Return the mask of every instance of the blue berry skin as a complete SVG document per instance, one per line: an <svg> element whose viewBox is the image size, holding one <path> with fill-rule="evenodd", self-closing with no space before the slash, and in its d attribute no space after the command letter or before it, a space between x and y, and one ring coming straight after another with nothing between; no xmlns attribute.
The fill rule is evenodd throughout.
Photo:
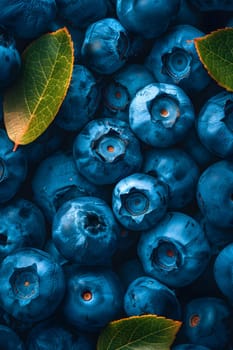
<svg viewBox="0 0 233 350"><path fill-rule="evenodd" d="M46 237L46 231L45 220L43 215L40 209L32 202L28 200L21 198L15 198L10 201L0 206L0 259L4 258L9 254L22 247L33 247L41 249L45 243Z"/></svg>
<svg viewBox="0 0 233 350"><path fill-rule="evenodd" d="M115 219L111 209L106 202L99 198L90 196L88 197L81 197L68 201L61 206L55 215L52 226L52 238L57 249L64 257L70 261L83 265L101 265L108 264L113 254L117 248L120 233L120 229Z"/></svg>
<svg viewBox="0 0 233 350"><path fill-rule="evenodd" d="M218 254L215 261L214 268L214 276L217 284L219 288L223 294L230 302L233 306L233 297L232 290L233 286L232 275L233 253L233 242L223 248Z"/></svg>
<svg viewBox="0 0 233 350"><path fill-rule="evenodd" d="M38 206L40 207L48 221L52 222L54 216L60 206L68 200L81 196L86 196L91 195L106 198L102 187L97 187L88 181L77 171L73 157L71 152L58 151L41 161L35 171L32 181L33 199Z"/></svg>
<svg viewBox="0 0 233 350"><path fill-rule="evenodd" d="M0 89L5 88L12 84L18 75L21 67L21 58L19 53L15 46L15 41L13 37L4 27L0 26L0 59L1 63L0 70Z"/></svg>
<svg viewBox="0 0 233 350"><path fill-rule="evenodd" d="M67 291L64 299L63 308L64 315L67 321L76 328L80 330L91 332L99 331L103 327L109 322L117 319L122 316L123 308L123 289L120 281L117 276L112 270L101 267L80 268L74 265L70 265L68 272L66 269L67 281Z"/></svg>
<svg viewBox="0 0 233 350"><path fill-rule="evenodd" d="M210 254L210 249L209 244L198 222L188 215L178 212L169 212L158 224L158 225L150 230L143 232L138 243L138 254L146 274L155 278L167 285L171 287L182 287L191 283L203 272L209 262Z"/></svg>
<svg viewBox="0 0 233 350"><path fill-rule="evenodd" d="M208 100L204 105L199 114L197 121L197 129L198 135L201 141L206 148L211 152L217 156L221 158L225 158L233 160L233 126L232 117L233 97L233 93L227 92L224 91L214 96Z"/></svg>
<svg viewBox="0 0 233 350"><path fill-rule="evenodd" d="M129 106L131 101L135 96L137 91L141 89L147 85L154 82L154 77L143 64L127 64L119 70L112 76L108 79L103 89L103 103L101 107L101 115L104 117L110 117L120 119L127 122L129 121L128 114L129 116Z"/></svg>
<svg viewBox="0 0 233 350"><path fill-rule="evenodd" d="M20 148L15 152L13 152L13 146L14 148L13 142L11 142L6 133L4 129L0 129L0 203L4 203L11 199L17 193L21 186L23 182L26 178L28 170L27 161L26 157L24 153Z"/></svg>
<svg viewBox="0 0 233 350"><path fill-rule="evenodd" d="M229 228L233 228L233 200L232 196L233 176L233 162L225 160L221 160L209 166L201 175L198 181L197 190L197 202L200 210L204 217L212 224L218 227Z"/></svg>
<svg viewBox="0 0 233 350"><path fill-rule="evenodd" d="M203 11L216 11L220 10L225 11L233 11L233 1L231 0L189 0L191 4L192 4L198 8L198 10Z"/></svg>
<svg viewBox="0 0 233 350"><path fill-rule="evenodd" d="M19 337L11 328L4 325L0 325L0 340L1 348L4 350L25 350L25 347L22 341Z"/></svg>
<svg viewBox="0 0 233 350"><path fill-rule="evenodd" d="M30 0L2 0L1 4L0 23L5 26L11 31L18 37L28 39L35 38L44 33L48 31L50 23L55 18L57 9L55 0L36 0L38 1Z"/></svg>
<svg viewBox="0 0 233 350"><path fill-rule="evenodd" d="M142 35L146 38L154 38L159 36L166 31L170 24L172 20L176 15L180 4L180 0L176 0L165 2L161 0L157 1L149 0L144 1L142 0L137 1L129 0L117 0L116 3L117 16L124 27L129 31L134 33L138 33Z"/></svg>
<svg viewBox="0 0 233 350"><path fill-rule="evenodd" d="M140 142L135 136L129 127L128 123L114 118L102 118L91 121L83 128L74 141L73 148L73 153L76 165L80 173L91 182L98 185L107 184L114 184L122 178L140 170L142 163L142 158Z"/></svg>
<svg viewBox="0 0 233 350"><path fill-rule="evenodd" d="M207 167L220 159L206 148L200 140L195 127L189 131L182 143L183 150L189 154L193 159L199 167L201 171L205 170Z"/></svg>
<svg viewBox="0 0 233 350"><path fill-rule="evenodd" d="M195 47L193 40L198 37L202 37L204 33L195 27L188 25L178 25L173 27L167 32L155 41L151 51L146 60L146 65L152 72L158 82L178 85L185 91L190 94L193 93L197 93L203 90L210 82L210 78L199 59Z"/></svg>
<svg viewBox="0 0 233 350"><path fill-rule="evenodd" d="M56 124L63 129L69 131L80 131L94 116L99 104L100 98L100 89L95 78L88 68L82 65L75 64L73 68L72 78L69 87L67 94L55 119Z"/></svg>
<svg viewBox="0 0 233 350"><path fill-rule="evenodd" d="M87 28L82 46L81 51L82 58L85 63L87 67L98 73L104 74L111 74L115 72L122 67L126 62L128 57L128 53L130 45L129 37L125 29L117 19L113 18L105 18L93 23Z"/></svg>
<svg viewBox="0 0 233 350"><path fill-rule="evenodd" d="M145 314L154 314L172 319L177 320L181 319L181 307L179 302L174 291L165 285L153 278L147 276L143 276L134 280L129 286L124 296L124 308L127 316L139 316Z"/></svg>
<svg viewBox="0 0 233 350"><path fill-rule="evenodd" d="M201 345L193 344L180 344L173 347L172 346L172 350L211 350L211 349Z"/></svg>
<svg viewBox="0 0 233 350"><path fill-rule="evenodd" d="M232 309L223 298L205 297L203 298L197 298L193 299L186 304L184 311L182 330L181 330L186 337L188 342L208 347L213 350L225 349L226 346L229 345L232 340L232 332L233 328L232 315Z"/></svg>
<svg viewBox="0 0 233 350"><path fill-rule="evenodd" d="M142 167L143 172L156 178L167 185L169 189L168 192L168 208L174 210L180 209L192 202L196 194L196 186L199 178L200 172L198 167L194 160L181 148L175 148L159 149L153 148L145 151L144 156L143 169Z"/></svg>
<svg viewBox="0 0 233 350"><path fill-rule="evenodd" d="M156 225L163 217L167 211L168 195L168 190L167 185L149 175L142 173L135 173L126 177L125 177L116 184L113 190L112 197L112 209L118 221L126 228L137 231L146 230Z"/></svg>
<svg viewBox="0 0 233 350"><path fill-rule="evenodd" d="M56 0L57 5L58 9L58 16L61 16L65 22L75 28L83 29L87 27L94 22L106 17L108 8L107 5L107 1L103 0L79 0L74 2L73 0Z"/></svg>
<svg viewBox="0 0 233 350"><path fill-rule="evenodd" d="M54 322L50 322L46 321L39 324L32 328L27 338L26 345L27 343L27 350L55 350L53 349L60 350L94 350L96 349L95 344L91 337L83 333L79 332L73 332L65 325Z"/></svg>
<svg viewBox="0 0 233 350"><path fill-rule="evenodd" d="M0 294L0 301L2 308L18 320L25 322L36 322L47 318L56 310L64 295L65 289L65 284L64 275L60 265L56 263L50 255L41 250L33 248L22 248L7 256L2 262L0 266L0 281L1 285Z"/></svg>
<svg viewBox="0 0 233 350"><path fill-rule="evenodd" d="M161 148L172 146L182 141L187 133L191 128L193 126L195 117L192 102L183 90L174 84L164 84L154 83L146 86L138 92L130 104L129 111L129 119L130 127L140 140L151 146Z"/></svg>
<svg viewBox="0 0 233 350"><path fill-rule="evenodd" d="M52 256L53 256L54 260L61 265L61 266L66 264L68 261L68 260L64 258L60 252L58 250L55 245L51 237L50 239L47 239L46 243L43 250Z"/></svg>

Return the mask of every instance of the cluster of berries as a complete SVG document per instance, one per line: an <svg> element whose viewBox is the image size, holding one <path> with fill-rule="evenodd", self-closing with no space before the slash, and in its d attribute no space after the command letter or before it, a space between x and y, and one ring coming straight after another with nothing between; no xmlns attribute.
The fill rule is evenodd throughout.
<svg viewBox="0 0 233 350"><path fill-rule="evenodd" d="M2 113L0 135L0 347L9 350L72 350L95 350L99 334L110 321L134 315L155 314L181 321L182 325L172 350L233 350L233 283L232 279L233 245L233 94L217 86L201 64L193 41L211 30L231 25L233 16L233 0L176 0L168 1L136 0L2 0L0 4L0 79L1 99L20 73L22 52L29 43L43 34L67 26L74 44L75 64L68 92L54 121L36 141L13 152L13 144L7 136Z"/></svg>

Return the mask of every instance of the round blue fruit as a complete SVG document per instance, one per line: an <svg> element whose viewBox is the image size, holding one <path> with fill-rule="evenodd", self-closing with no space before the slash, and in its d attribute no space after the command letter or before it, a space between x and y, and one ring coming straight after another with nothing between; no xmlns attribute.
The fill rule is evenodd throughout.
<svg viewBox="0 0 233 350"><path fill-rule="evenodd" d="M151 276L169 286L174 287L181 287L189 284L199 277L206 267L210 258L210 246L198 222L188 215L178 212L169 212L156 226L149 230L142 233L138 245L138 254L146 274Z"/></svg>

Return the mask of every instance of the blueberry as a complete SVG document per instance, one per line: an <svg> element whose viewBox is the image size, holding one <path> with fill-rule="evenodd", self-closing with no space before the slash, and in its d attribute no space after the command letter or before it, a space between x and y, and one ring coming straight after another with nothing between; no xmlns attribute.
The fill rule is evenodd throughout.
<svg viewBox="0 0 233 350"><path fill-rule="evenodd" d="M0 88L5 88L12 84L19 74L21 66L21 58L19 53L15 46L16 44L14 39L12 35L5 28L0 26L0 59L1 63L0 70Z"/></svg>
<svg viewBox="0 0 233 350"><path fill-rule="evenodd" d="M192 218L188 215L178 212L169 212L155 227L142 233L138 245L138 254L143 266L145 273L172 287L181 287L189 284L195 280L203 272L207 265L210 257L210 248L203 231L197 221Z"/></svg>
<svg viewBox="0 0 233 350"><path fill-rule="evenodd" d="M81 197L68 201L61 206L55 215L52 226L52 237L55 245L60 253L68 260L83 265L101 265L108 264L113 254L117 248L120 230L118 225L109 206L102 199L90 196L88 197Z"/></svg>
<svg viewBox="0 0 233 350"><path fill-rule="evenodd" d="M154 78L150 72L146 69L144 65L136 64L126 64L123 68L119 70L108 79L103 89L103 104L101 110L101 116L108 117L117 118L128 122L129 108L130 103L133 98L138 90L149 84L154 82Z"/></svg>
<svg viewBox="0 0 233 350"><path fill-rule="evenodd" d="M73 152L76 165L81 174L91 182L98 185L105 184L114 184L122 178L139 170L142 163L142 157L140 143L129 127L128 123L122 121L117 119L109 118L102 118L91 121L83 128L74 141Z"/></svg>
<svg viewBox="0 0 233 350"><path fill-rule="evenodd" d="M200 112L197 121L197 129L198 135L200 139L203 144L207 149L218 157L225 158L233 160L233 126L232 117L233 97L233 93L227 92L223 92L214 96L207 100Z"/></svg>
<svg viewBox="0 0 233 350"><path fill-rule="evenodd" d="M34 38L44 33L49 29L49 25L51 21L55 18L56 14L56 4L55 0L36 0L38 1L30 0L2 0L1 4L0 23L4 25L12 31L19 37L26 38Z"/></svg>
<svg viewBox="0 0 233 350"><path fill-rule="evenodd" d="M3 350L23 350L25 349L24 345L22 341L16 333L10 328L4 325L0 325L0 343Z"/></svg>
<svg viewBox="0 0 233 350"><path fill-rule="evenodd" d="M149 0L140 0L136 1L130 0L117 0L116 3L117 15L120 21L125 28L131 32L135 33L139 33L146 38L154 38L159 36L166 31L170 24L172 20L176 15L179 8L180 0L175 0L165 3L161 0L157 1Z"/></svg>
<svg viewBox="0 0 233 350"><path fill-rule="evenodd" d="M205 346L213 350L225 349L232 339L232 328L233 324L232 319L232 309L222 298L206 297L204 298L196 298L188 302L184 310L183 325L183 332L187 338L188 342Z"/></svg>
<svg viewBox="0 0 233 350"><path fill-rule="evenodd" d="M195 198L196 192L196 187L200 173L198 167L195 162L183 149L176 147L164 149L157 149L153 148L145 151L144 153L143 172L154 177L167 185L169 189L168 192L168 208L174 210L182 208L191 202Z"/></svg>
<svg viewBox="0 0 233 350"><path fill-rule="evenodd" d="M119 222L125 227L132 230L139 231L148 229L156 225L166 213L168 200L168 190L167 185L149 175L141 173L135 173L127 177L125 177L116 184L113 190L112 199L112 208L115 215Z"/></svg>
<svg viewBox="0 0 233 350"><path fill-rule="evenodd" d="M8 137L5 130L1 129L0 132L0 203L4 203L12 198L19 190L23 182L26 178L28 170L27 161L26 157L24 153L20 148L15 152L13 152L13 144Z"/></svg>
<svg viewBox="0 0 233 350"><path fill-rule="evenodd" d="M195 48L193 39L204 35L205 34L198 29L190 25L185 24L183 25L179 25L172 27L163 35L157 39L155 41L151 51L146 60L146 65L153 73L157 81L161 83L177 84L189 94L199 92L205 88L210 83L210 78L199 59Z"/></svg>
<svg viewBox="0 0 233 350"><path fill-rule="evenodd" d="M13 252L17 249L23 247L29 247L42 248L45 242L46 236L46 231L45 220L43 215L39 208L32 202L28 200L21 198L15 198L10 201L0 206L0 257L1 259L5 257L9 254Z"/></svg>
<svg viewBox="0 0 233 350"><path fill-rule="evenodd" d="M27 340L27 350L63 350L67 349L68 350L96 350L95 343L91 337L83 333L79 332L73 332L66 326L57 322L50 322L46 321L41 323L33 328L28 335Z"/></svg>
<svg viewBox="0 0 233 350"><path fill-rule="evenodd" d="M99 103L100 99L100 89L98 85L96 80L91 72L85 66L76 64L74 64L71 82L66 96L57 115L55 120L57 125L66 130L71 131L78 131L82 129L91 119L93 119Z"/></svg>
<svg viewBox="0 0 233 350"><path fill-rule="evenodd" d="M119 69L125 64L128 57L128 53L130 45L129 38L127 33L125 29L117 19L113 18L105 18L93 23L87 28L81 50L82 58L87 66L93 70L98 73L105 74L111 74L115 72Z"/></svg>
<svg viewBox="0 0 233 350"><path fill-rule="evenodd" d="M176 296L174 291L155 279L147 276L141 276L133 281L128 287L124 297L124 307L125 311L128 316L133 316L147 314L154 314L166 317L172 319L177 320L181 318L181 309L180 304Z"/></svg>
<svg viewBox="0 0 233 350"><path fill-rule="evenodd" d="M138 92L130 104L129 111L129 119L130 127L140 140L151 146L160 148L172 146L182 141L187 133L193 125L195 116L193 106L191 101L184 91L177 86L172 84L162 84L154 83L146 86Z"/></svg>
<svg viewBox="0 0 233 350"><path fill-rule="evenodd" d="M107 1L103 0L78 0L74 2L73 0L56 0L57 5L58 9L58 15L62 17L65 21L67 23L75 28L79 28L83 29L94 22L103 18L107 15L107 11L108 9L107 5Z"/></svg>
<svg viewBox="0 0 233 350"><path fill-rule="evenodd" d="M214 268L214 274L216 282L219 288L222 292L225 297L233 304L233 299L232 290L233 286L232 275L233 253L233 242L231 242L222 249L218 254L215 261Z"/></svg>
<svg viewBox="0 0 233 350"><path fill-rule="evenodd" d="M109 322L122 316L123 308L123 290L120 281L117 276L112 270L101 267L80 268L73 265L66 271L67 277L67 290L64 301L63 309L66 320L77 329L85 331L98 331Z"/></svg>
<svg viewBox="0 0 233 350"><path fill-rule="evenodd" d="M229 161L223 160L214 163L207 168L201 175L198 181L197 190L197 200L199 208L202 213L210 223L219 227L229 228L233 228L233 196L232 192L233 180L233 163Z"/></svg>
<svg viewBox="0 0 233 350"><path fill-rule="evenodd" d="M64 295L65 289L65 284L63 272L60 266L53 259L50 255L41 250L33 248L22 248L10 254L1 262L0 269L0 302L2 307L14 317L19 320L24 321L36 322L44 319L51 315L56 309L60 303Z"/></svg>
<svg viewBox="0 0 233 350"><path fill-rule="evenodd" d="M105 197L105 195L102 187L98 188L87 180L77 171L73 157L71 152L67 151L67 152L60 151L54 153L40 162L34 173L32 180L33 199L42 210L47 219L52 222L54 215L62 204L71 199L79 196L92 195Z"/></svg>

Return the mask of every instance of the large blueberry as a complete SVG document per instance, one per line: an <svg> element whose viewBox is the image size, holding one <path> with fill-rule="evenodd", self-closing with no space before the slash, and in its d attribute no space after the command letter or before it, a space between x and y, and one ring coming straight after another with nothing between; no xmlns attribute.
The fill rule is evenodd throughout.
<svg viewBox="0 0 233 350"><path fill-rule="evenodd" d="M233 322L232 315L232 309L223 298L205 297L203 298L195 298L188 302L184 309L183 324L182 331L186 337L188 342L205 346L213 350L225 349L232 341Z"/></svg>
<svg viewBox="0 0 233 350"><path fill-rule="evenodd" d="M89 69L88 70L85 66L76 64L73 68L72 78L69 87L67 94L60 108L55 120L58 125L62 128L69 131L78 131L82 129L88 121L92 120L98 107L100 99L100 89L95 78Z"/></svg>
<svg viewBox="0 0 233 350"><path fill-rule="evenodd" d="M199 170L197 165L193 159L184 151L180 148L170 148L164 149L149 149L144 153L143 172L152 176L165 183L168 187L168 208L175 210L184 207L194 199L196 194L196 187L199 177Z"/></svg>
<svg viewBox="0 0 233 350"><path fill-rule="evenodd" d="M178 212L169 212L155 227L142 233L141 237L138 244L138 251L139 257L143 265L145 272L149 275L172 287L181 287L191 283L203 272L207 265L210 257L210 249L209 244L198 222L188 215Z"/></svg>
<svg viewBox="0 0 233 350"><path fill-rule="evenodd" d="M4 325L0 325L0 344L2 349L5 350L23 350L25 349L24 345L22 341L16 333L10 328Z"/></svg>
<svg viewBox="0 0 233 350"><path fill-rule="evenodd" d="M176 15L179 8L180 0L176 0L165 2L162 0L155 1L153 0L117 0L116 3L117 15L124 27L131 32L135 33L139 33L147 38L153 38L159 36L166 31L170 24L172 20Z"/></svg>
<svg viewBox="0 0 233 350"><path fill-rule="evenodd" d="M108 118L104 118L91 121L83 128L74 141L73 151L75 162L80 173L91 182L98 185L105 184L111 184L115 183L124 177L138 171L140 169L142 162L142 157L140 144L127 123L118 119Z"/></svg>
<svg viewBox="0 0 233 350"><path fill-rule="evenodd" d="M33 199L42 210L47 219L51 222L56 212L62 204L71 199L80 196L92 195L105 197L104 192L102 187L99 188L84 178L77 169L71 152L66 152L61 151L54 153L40 162L34 173L32 180Z"/></svg>
<svg viewBox="0 0 233 350"><path fill-rule="evenodd" d="M109 322L117 319L122 315L123 305L123 290L120 281L115 273L108 269L101 267L80 268L74 265L72 265L66 273L67 277L67 291L64 300L63 311L67 321L78 329L85 331L98 331Z"/></svg>
<svg viewBox="0 0 233 350"><path fill-rule="evenodd" d="M50 23L55 18L57 9L55 0L2 0L1 2L0 23L4 25L10 29L16 35L23 38L33 38L38 36L47 31L48 31Z"/></svg>
<svg viewBox="0 0 233 350"><path fill-rule="evenodd" d="M54 218L52 228L52 237L55 245L61 254L67 259L82 265L101 265L108 264L110 259L117 248L120 233L120 229L113 215L111 208L102 199L90 196L88 197L81 197L68 201L61 206Z"/></svg>
<svg viewBox="0 0 233 350"><path fill-rule="evenodd" d="M128 316L133 316L147 314L154 314L167 317L168 318L176 320L180 319L181 315L181 307L179 302L174 291L165 285L155 279L151 277L145 276L141 276L133 281L128 287L124 297L124 307L125 311Z"/></svg>
<svg viewBox="0 0 233 350"><path fill-rule="evenodd" d="M215 261L214 268L214 274L216 282L220 290L222 291L223 295L227 297L227 298L231 303L233 306L233 292L232 294L233 286L232 274L233 256L233 242L231 242L222 249L218 254Z"/></svg>
<svg viewBox="0 0 233 350"><path fill-rule="evenodd" d="M103 74L112 74L120 68L125 64L128 57L130 43L128 35L125 29L122 25L117 19L113 18L105 18L91 24L87 28L81 50L82 57L86 65L90 68L96 72Z"/></svg>
<svg viewBox="0 0 233 350"><path fill-rule="evenodd" d="M10 254L1 262L0 269L0 305L8 312L18 320L34 322L45 319L55 311L63 298L65 290L65 282L63 272L59 264L56 263L50 255L41 250L33 248L22 248Z"/></svg>
<svg viewBox="0 0 233 350"><path fill-rule="evenodd" d="M26 157L21 148L17 149L17 151L13 153L13 148L14 146L12 141L8 137L5 130L1 129L0 132L0 203L4 203L12 198L17 193L26 177L28 170L27 161Z"/></svg>
<svg viewBox="0 0 233 350"><path fill-rule="evenodd" d="M197 121L197 129L198 135L201 141L206 148L218 157L225 158L233 160L233 126L232 115L233 103L233 93L227 92L222 92L208 99L202 108L199 114Z"/></svg>
<svg viewBox="0 0 233 350"><path fill-rule="evenodd" d="M151 146L161 148L171 146L182 141L182 140L193 125L195 116L193 106L191 101L184 91L177 86L172 84L162 84L154 83L146 86L137 93L130 104L129 111L129 120L130 126L140 140Z"/></svg>
<svg viewBox="0 0 233 350"><path fill-rule="evenodd" d="M146 60L146 64L153 73L157 81L163 83L177 84L188 93L199 92L205 88L210 83L210 78L199 59L194 44L194 39L204 35L205 34L198 29L188 24L180 25L172 27L163 35L156 39L152 49Z"/></svg>
<svg viewBox="0 0 233 350"><path fill-rule="evenodd" d="M113 211L117 219L125 227L137 231L149 229L158 223L166 213L168 200L168 188L166 184L149 175L142 173L136 173L124 178L117 183L113 190L112 199L112 205Z"/></svg>
<svg viewBox="0 0 233 350"><path fill-rule="evenodd" d="M26 247L42 248L45 242L46 236L46 231L45 220L43 215L39 208L32 202L28 200L21 198L15 198L10 201L0 206L0 260L17 249L22 247Z"/></svg>
<svg viewBox="0 0 233 350"><path fill-rule="evenodd" d="M147 85L154 82L154 77L143 64L128 64L107 79L106 83L103 89L103 96L101 110L101 115L105 117L111 117L116 118L129 122L129 106L131 101L134 97L137 91L141 89Z"/></svg>
<svg viewBox="0 0 233 350"><path fill-rule="evenodd" d="M197 192L197 199L198 205L202 213L210 223L219 227L233 228L233 162L224 160L215 163L209 166L201 175L198 181Z"/></svg>

